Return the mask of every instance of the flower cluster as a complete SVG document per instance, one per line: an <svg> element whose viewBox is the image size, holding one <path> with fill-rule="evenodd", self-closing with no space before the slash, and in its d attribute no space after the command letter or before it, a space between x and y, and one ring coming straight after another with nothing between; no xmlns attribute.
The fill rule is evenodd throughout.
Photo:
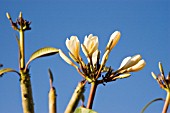
<svg viewBox="0 0 170 113"><path fill-rule="evenodd" d="M23 19L22 16L22 14L21 11L19 17L16 22L13 22L11 16L10 18L10 14L8 13L6 13L7 18L9 19L13 29L19 31L20 29L24 30L22 31L31 30L30 24L32 23L28 21ZM19 25L20 27L21 28L18 27Z"/></svg>
<svg viewBox="0 0 170 113"><path fill-rule="evenodd" d="M71 36L69 40L67 37L66 44L66 45L69 51L69 56L70 56L72 60L69 59L61 50L59 50L59 54L61 57L63 59L69 64L75 67L80 74L87 80L90 82L98 80L99 77L101 77L101 73L105 73L105 76L102 76L103 79L98 81L100 82L98 83L109 82L115 80L119 78L125 78L130 76L130 72L133 72L141 70L146 64L144 60L142 58L141 60L141 55L136 55L132 57L128 57L124 59L119 69L114 72L112 68L110 67L105 66L106 62L108 59L109 54L111 51L115 46L119 40L121 35L119 31L115 31L111 36L109 41L107 45L104 53L101 59L101 63L100 60L100 52L98 49L99 44L98 39L98 37L91 34L87 36L85 36L83 44L81 44L81 48L83 52L87 59L88 63L86 65L83 60L79 53L80 51L80 43L77 36ZM72 59L73 61L77 62L79 64L79 68L74 62L73 64Z"/></svg>
<svg viewBox="0 0 170 113"><path fill-rule="evenodd" d="M151 74L155 80L157 80L158 83L163 90L164 88L164 90L169 92L170 90L170 72L166 78L165 77L165 76L162 64L163 63L159 62L159 67L160 73L157 77L154 73L155 72L151 72Z"/></svg>

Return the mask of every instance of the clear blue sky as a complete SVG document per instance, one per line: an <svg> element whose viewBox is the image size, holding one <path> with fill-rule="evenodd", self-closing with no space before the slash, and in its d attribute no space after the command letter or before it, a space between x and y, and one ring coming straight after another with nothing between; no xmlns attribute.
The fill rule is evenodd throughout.
<svg viewBox="0 0 170 113"><path fill-rule="evenodd" d="M18 52L17 43L15 37L18 33L12 29L9 22L6 17L6 12L9 12L14 21L18 16L21 10L25 19L32 22L31 26L32 30L26 32L26 59L28 60L31 54L38 49L46 46L50 46L62 49L66 54L68 51L65 45L65 40L74 34L79 37L80 42L83 42L84 36L91 34L99 36L99 49L103 52L111 34L116 30L118 30L122 33L121 38L116 47L111 51L107 65L117 69L123 59L128 56L132 56L140 53L147 63L146 67L140 72L133 73L130 78L125 79L106 84L106 86L99 86L97 92L93 108L100 113L139 113L146 103L156 98L160 97L165 98L165 91L161 89L155 80L151 76L151 71L154 71L157 75L159 72L158 67L158 63L160 60L163 64L166 75L170 70L170 33L170 2L167 0L145 0L141 1L133 0L108 0L104 1L100 0L79 0L75 1L65 0L61 1L57 0L51 0L47 1L41 0L33 1L1 0L0 3L0 63L4 64L4 67L10 67L18 70ZM48 97L49 85L48 68L51 68L54 75L54 85L57 91L57 103L58 113L62 113L66 107L74 89L79 81L83 79L81 77L74 68L67 64L57 55L36 60L31 63L31 72L30 70L32 85L33 95L35 106L35 113L48 113ZM19 78L15 73L9 73L0 79L0 113L9 113L13 112L18 113L22 113ZM145 113L160 113L164 103L160 101L155 103L148 108ZM87 100L89 87L87 84L85 95Z"/></svg>

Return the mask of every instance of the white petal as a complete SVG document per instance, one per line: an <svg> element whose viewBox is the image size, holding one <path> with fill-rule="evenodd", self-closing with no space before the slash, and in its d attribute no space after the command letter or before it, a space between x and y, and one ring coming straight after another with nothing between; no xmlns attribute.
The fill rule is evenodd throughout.
<svg viewBox="0 0 170 113"><path fill-rule="evenodd" d="M95 36L91 39L91 44L88 46L90 46L89 49L89 54L93 54L98 48L98 38L99 37Z"/></svg>
<svg viewBox="0 0 170 113"><path fill-rule="evenodd" d="M126 69L135 65L136 64L141 60L141 56L140 55L136 55L132 57L122 68L122 69Z"/></svg>
<svg viewBox="0 0 170 113"><path fill-rule="evenodd" d="M70 39L70 41L67 37L66 44L66 45L70 52L74 55L77 60L79 56L80 44L80 43L77 37L78 36L71 36Z"/></svg>
<svg viewBox="0 0 170 113"><path fill-rule="evenodd" d="M102 66L104 66L108 58L109 52L111 51L107 50L104 54L102 58L101 65Z"/></svg>
<svg viewBox="0 0 170 113"><path fill-rule="evenodd" d="M128 72L133 72L138 71L144 68L146 64L146 63L143 59L141 60L135 65L127 69Z"/></svg>
<svg viewBox="0 0 170 113"><path fill-rule="evenodd" d="M82 50L86 57L88 57L88 53L87 49L84 44L81 44L81 46Z"/></svg>
<svg viewBox="0 0 170 113"><path fill-rule="evenodd" d="M130 55L129 57L124 58L119 68L120 70L124 65L125 67L125 64L131 59Z"/></svg>
<svg viewBox="0 0 170 113"><path fill-rule="evenodd" d="M96 50L92 55L92 62L94 66L97 62L98 50Z"/></svg>

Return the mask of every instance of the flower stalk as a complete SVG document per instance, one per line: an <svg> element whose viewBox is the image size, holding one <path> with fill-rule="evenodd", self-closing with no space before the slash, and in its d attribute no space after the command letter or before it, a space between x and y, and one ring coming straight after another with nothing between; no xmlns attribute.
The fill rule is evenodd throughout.
<svg viewBox="0 0 170 113"><path fill-rule="evenodd" d="M162 112L163 113L167 113L168 108L170 103L170 91L167 91L166 99L164 105Z"/></svg>
<svg viewBox="0 0 170 113"><path fill-rule="evenodd" d="M96 91L98 84L97 82L93 82L92 81L89 95L88 102L86 108L91 109L92 109L94 99Z"/></svg>
<svg viewBox="0 0 170 113"><path fill-rule="evenodd" d="M20 11L19 17L16 22L13 22L11 17L10 17L9 13L6 14L8 19L9 19L13 29L19 32L20 37L19 40L19 59L20 75L20 82L21 94L22 102L23 112L26 113L34 113L34 106L32 94L32 90L30 78L29 69L24 70L25 66L25 52L24 33L26 30L30 30L31 28L29 27L30 23L30 22L27 21L22 18L22 14ZM21 27L18 27L19 26Z"/></svg>

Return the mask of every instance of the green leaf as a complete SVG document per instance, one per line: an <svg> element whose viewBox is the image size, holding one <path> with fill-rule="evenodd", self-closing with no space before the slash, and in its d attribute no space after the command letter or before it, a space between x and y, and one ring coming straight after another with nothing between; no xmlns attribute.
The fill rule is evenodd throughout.
<svg viewBox="0 0 170 113"><path fill-rule="evenodd" d="M11 68L3 68L5 69L1 69L0 72L0 78L4 73L11 72L15 72L20 75L19 72L18 72L15 70Z"/></svg>
<svg viewBox="0 0 170 113"><path fill-rule="evenodd" d="M97 113L97 112L90 109L89 109L82 107L78 107L75 111L74 113Z"/></svg>
<svg viewBox="0 0 170 113"><path fill-rule="evenodd" d="M30 62L36 59L41 57L45 57L48 56L53 55L59 52L59 49L51 47L45 47L43 48L42 48L34 52L31 56L29 60L26 65L26 69L27 68Z"/></svg>

